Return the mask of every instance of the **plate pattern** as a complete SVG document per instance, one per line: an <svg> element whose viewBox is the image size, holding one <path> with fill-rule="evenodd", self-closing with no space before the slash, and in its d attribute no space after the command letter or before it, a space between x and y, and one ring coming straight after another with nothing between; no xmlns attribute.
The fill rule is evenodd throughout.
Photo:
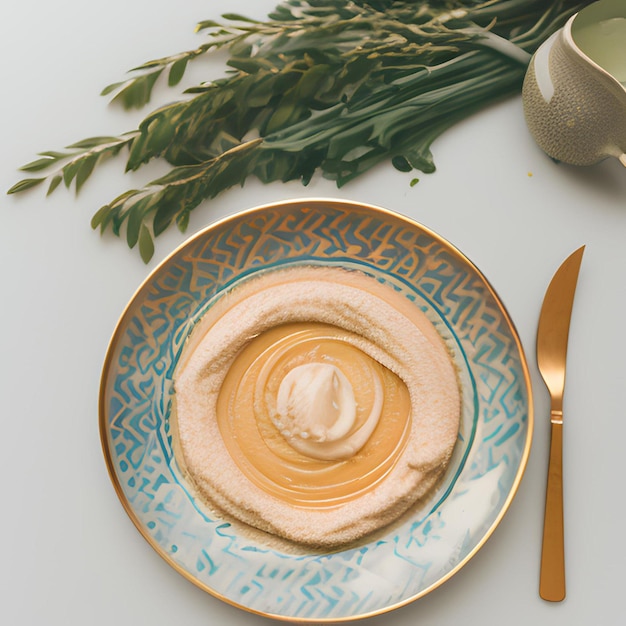
<svg viewBox="0 0 626 626"><path fill-rule="evenodd" d="M199 233L158 267L137 292L116 328L104 366L100 402L101 429L106 458L115 487L131 518L148 541L170 564L200 587L228 602L252 612L297 621L341 621L381 613L418 598L454 574L488 538L511 501L525 466L532 430L530 384L523 351L506 311L480 272L451 245L419 225L393 213L354 203L317 200L285 203L241 213ZM297 263L334 264L366 271L404 293L427 313L453 351L463 386L463 417L459 440L448 476L431 500L384 534L357 547L330 554L294 555L255 541L224 520L212 517L196 499L178 470L172 451L169 417L173 391L172 376L185 341L197 320L223 291L257 272Z"/></svg>

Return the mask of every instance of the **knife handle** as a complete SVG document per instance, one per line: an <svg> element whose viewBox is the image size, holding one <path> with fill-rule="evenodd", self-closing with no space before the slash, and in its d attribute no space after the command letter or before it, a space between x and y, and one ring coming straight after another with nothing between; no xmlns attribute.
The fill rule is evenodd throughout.
<svg viewBox="0 0 626 626"><path fill-rule="evenodd" d="M565 597L564 527L563 514L562 448L562 421L551 421L551 437L543 536L540 579L540 596L545 600L556 602L562 601Z"/></svg>

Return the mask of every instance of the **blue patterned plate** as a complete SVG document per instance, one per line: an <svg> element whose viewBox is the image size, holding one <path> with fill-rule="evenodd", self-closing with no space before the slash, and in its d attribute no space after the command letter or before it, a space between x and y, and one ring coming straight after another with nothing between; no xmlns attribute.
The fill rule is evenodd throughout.
<svg viewBox="0 0 626 626"><path fill-rule="evenodd" d="M149 543L169 564L202 589L242 609L270 617L300 622L343 621L376 615L414 601L449 579L476 553L495 529L515 494L529 454L532 431L532 408L530 379L521 343L507 312L488 282L472 263L445 240L411 220L379 208L341 201L305 200L260 207L223 220L197 234L165 260L139 288L118 323L105 359L100 396L100 426L106 460L117 493L132 520ZM452 462L442 484L428 501L385 532L355 547L326 554L295 554L249 538L225 520L210 516L195 500L173 457L170 417L173 390L172 377L185 339L212 299L240 278L280 266L311 263L362 269L405 294L428 315L452 350L461 378L463 401L462 423Z"/></svg>

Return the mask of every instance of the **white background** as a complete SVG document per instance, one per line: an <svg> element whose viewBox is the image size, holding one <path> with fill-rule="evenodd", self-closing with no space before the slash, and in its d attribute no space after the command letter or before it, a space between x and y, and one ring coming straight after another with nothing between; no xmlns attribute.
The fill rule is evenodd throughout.
<svg viewBox="0 0 626 626"><path fill-rule="evenodd" d="M557 165L540 152L526 130L519 96L490 107L448 131L433 147L438 171L410 187L411 174L401 174L385 164L339 191L333 183L316 178L307 189L298 183L263 186L253 181L195 209L188 234L230 213L262 203L298 197L330 196L381 205L416 219L458 246L486 275L510 311L526 350L533 382L536 425L528 468L509 513L484 547L452 580L412 605L365 622L390 626L532 624L575 625L623 623L624 503L623 458L625 365L626 171L616 160L585 169ZM107 162L77 196L60 189L47 199L40 188L18 197L0 195L0 390L2 398L0 452L0 622L11 626L41 624L48 626L210 624L256 625L271 621L231 607L196 588L167 565L140 536L121 507L107 476L98 434L97 401L100 372L108 341L123 308L151 269L185 239L175 230L159 238L154 259L148 267L117 238L95 234L88 226L92 213L119 193L148 180L163 169L156 165L132 175L124 175L122 160ZM275 6L274 0L230 0L225 4L195 0L30 1L3 3L0 9L0 188L3 192L19 179L17 167L35 158L36 152L59 148L88 136L132 130L147 111L127 113L108 105L100 90L143 61L191 48L204 39L194 33L195 23L233 10L261 18ZM548 397L536 370L534 344L537 319L545 287L562 259L582 244L587 244L571 326L565 413L565 504L568 598L561 604L544 603L537 594L548 441ZM189 77L195 80L221 73L223 57L217 56L212 68L196 68Z"/></svg>

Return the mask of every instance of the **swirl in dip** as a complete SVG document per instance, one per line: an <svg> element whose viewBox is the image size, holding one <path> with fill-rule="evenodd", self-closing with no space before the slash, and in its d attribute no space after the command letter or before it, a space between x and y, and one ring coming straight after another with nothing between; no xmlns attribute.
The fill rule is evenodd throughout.
<svg viewBox="0 0 626 626"><path fill-rule="evenodd" d="M240 283L208 309L190 336L175 373L175 448L177 461L205 502L256 528L303 545L330 548L355 541L392 522L431 490L445 471L457 437L460 415L460 396L457 375L448 350L436 329L416 305L393 289L360 272L308 265L267 272Z"/></svg>

